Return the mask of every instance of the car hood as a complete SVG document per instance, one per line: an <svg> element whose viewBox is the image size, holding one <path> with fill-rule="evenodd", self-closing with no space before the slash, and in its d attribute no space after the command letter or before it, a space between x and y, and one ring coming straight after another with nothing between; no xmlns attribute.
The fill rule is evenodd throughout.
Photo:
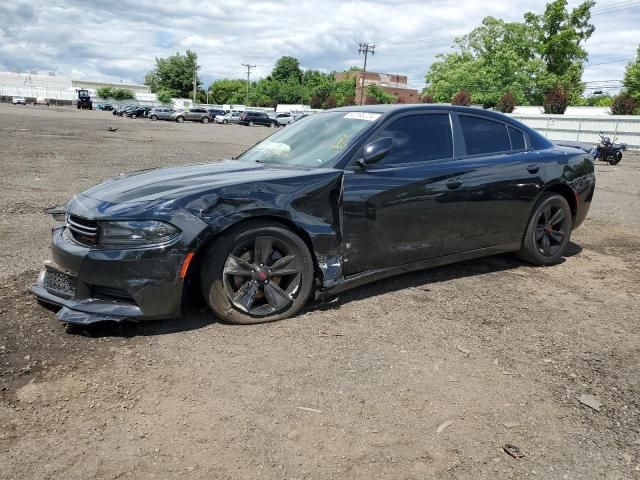
<svg viewBox="0 0 640 480"><path fill-rule="evenodd" d="M86 197L114 204L141 202L154 202L160 200L173 200L190 197L216 189L230 186L261 183L272 181L278 183L285 179L291 179L297 182L303 181L306 176L310 177L325 174L332 176L336 174L336 170L323 168L305 169L275 167L253 162L228 160L203 164L190 165L143 171L113 178L82 193Z"/></svg>

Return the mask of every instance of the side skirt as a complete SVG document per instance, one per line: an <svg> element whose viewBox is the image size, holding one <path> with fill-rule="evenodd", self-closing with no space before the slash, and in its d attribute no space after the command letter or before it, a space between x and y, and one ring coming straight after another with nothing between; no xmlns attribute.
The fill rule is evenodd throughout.
<svg viewBox="0 0 640 480"><path fill-rule="evenodd" d="M517 251L521 248L521 242L515 242L506 244L474 250L435 258L388 268L371 270L366 272L355 274L344 278L334 286L328 289L315 291L315 300L320 300L348 290L354 288L386 278L406 273L482 257L503 253Z"/></svg>

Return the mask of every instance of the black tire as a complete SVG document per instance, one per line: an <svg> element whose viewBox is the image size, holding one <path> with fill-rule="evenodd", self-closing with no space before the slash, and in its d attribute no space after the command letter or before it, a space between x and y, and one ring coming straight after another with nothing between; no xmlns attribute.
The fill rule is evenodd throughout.
<svg viewBox="0 0 640 480"><path fill-rule="evenodd" d="M150 119L153 121L157 121L158 119L159 118L155 115L151 115Z"/></svg>
<svg viewBox="0 0 640 480"><path fill-rule="evenodd" d="M305 304L311 292L314 279L313 262L307 246L301 238L285 227L274 222L252 221L239 226L224 234L211 245L202 259L201 270L201 286L203 295L213 312L223 321L238 324L254 324L281 320L295 315ZM286 273L276 275L277 271Z"/></svg>
<svg viewBox="0 0 640 480"><path fill-rule="evenodd" d="M81 109L80 105L77 105L77 109Z"/></svg>
<svg viewBox="0 0 640 480"><path fill-rule="evenodd" d="M253 121L249 121L248 123L249 124L247 125L252 127L254 124L254 122Z"/></svg>
<svg viewBox="0 0 640 480"><path fill-rule="evenodd" d="M180 116L176 117L176 122L179 123L183 123L184 121L184 117Z"/></svg>
<svg viewBox="0 0 640 480"><path fill-rule="evenodd" d="M137 118L137 115L135 114L131 114L131 118L133 119Z"/></svg>
<svg viewBox="0 0 640 480"><path fill-rule="evenodd" d="M209 121L208 117L204 117L201 119L201 123L206 124L210 123L209 122Z"/></svg>
<svg viewBox="0 0 640 480"><path fill-rule="evenodd" d="M543 195L534 209L525 232L521 248L517 255L521 260L535 265L546 266L556 264L564 254L570 239L573 219L570 207L566 199L559 194L548 192Z"/></svg>
<svg viewBox="0 0 640 480"><path fill-rule="evenodd" d="M609 158L609 164L612 165L617 165L622 159L622 152L620 151L616 151L616 152L612 154Z"/></svg>
<svg viewBox="0 0 640 480"><path fill-rule="evenodd" d="M223 120L222 123L226 125L227 123L228 125L228 120Z"/></svg>
<svg viewBox="0 0 640 480"><path fill-rule="evenodd" d="M275 128L277 126L276 122L270 122L270 128Z"/></svg>

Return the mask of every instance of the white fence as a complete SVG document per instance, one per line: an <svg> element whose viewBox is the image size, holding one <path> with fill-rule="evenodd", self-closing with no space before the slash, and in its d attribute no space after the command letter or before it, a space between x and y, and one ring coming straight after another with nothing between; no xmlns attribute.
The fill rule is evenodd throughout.
<svg viewBox="0 0 640 480"><path fill-rule="evenodd" d="M542 134L551 140L573 141L596 144L599 140L598 134L602 131L608 137L617 138L617 142L626 143L630 149L640 149L640 116L625 116L615 115L597 116L536 114L532 115L520 114L512 114L513 117Z"/></svg>

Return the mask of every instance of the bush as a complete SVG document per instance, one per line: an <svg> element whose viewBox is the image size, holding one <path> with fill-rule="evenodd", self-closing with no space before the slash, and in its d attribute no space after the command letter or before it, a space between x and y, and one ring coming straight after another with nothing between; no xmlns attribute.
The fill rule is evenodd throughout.
<svg viewBox="0 0 640 480"><path fill-rule="evenodd" d="M471 98L469 93L465 90L461 90L452 97L451 104L453 105L470 106L471 104Z"/></svg>
<svg viewBox="0 0 640 480"><path fill-rule="evenodd" d="M502 95L497 104L496 107L497 110L503 113L511 113L514 111L516 104L516 99L512 92L508 91Z"/></svg>
<svg viewBox="0 0 640 480"><path fill-rule="evenodd" d="M569 103L570 95L562 86L556 85L545 95L543 100L544 114L564 114Z"/></svg>
<svg viewBox="0 0 640 480"><path fill-rule="evenodd" d="M322 98L316 95L314 95L309 98L309 106L314 109L321 109L323 105Z"/></svg>
<svg viewBox="0 0 640 480"><path fill-rule="evenodd" d="M611 113L614 115L632 115L640 112L640 102L627 93L622 93L612 99L611 108Z"/></svg>
<svg viewBox="0 0 640 480"><path fill-rule="evenodd" d="M372 84L367 86L366 93L366 104L389 104L395 102L395 97L387 92L382 88L374 84Z"/></svg>
<svg viewBox="0 0 640 480"><path fill-rule="evenodd" d="M337 101L335 97L331 95L329 95L325 100L323 104L323 108L328 109L336 108L337 104Z"/></svg>
<svg viewBox="0 0 640 480"><path fill-rule="evenodd" d="M427 93L427 94L422 95L421 100L422 103L436 103L434 97L430 94Z"/></svg>
<svg viewBox="0 0 640 480"><path fill-rule="evenodd" d="M128 89L121 88L117 88L112 91L113 98L117 100L122 100L131 99L135 98L133 91L132 91Z"/></svg>
<svg viewBox="0 0 640 480"><path fill-rule="evenodd" d="M113 92L111 88L112 87L100 87L102 88L98 88L96 92L98 97L103 99L112 98L113 96Z"/></svg>

